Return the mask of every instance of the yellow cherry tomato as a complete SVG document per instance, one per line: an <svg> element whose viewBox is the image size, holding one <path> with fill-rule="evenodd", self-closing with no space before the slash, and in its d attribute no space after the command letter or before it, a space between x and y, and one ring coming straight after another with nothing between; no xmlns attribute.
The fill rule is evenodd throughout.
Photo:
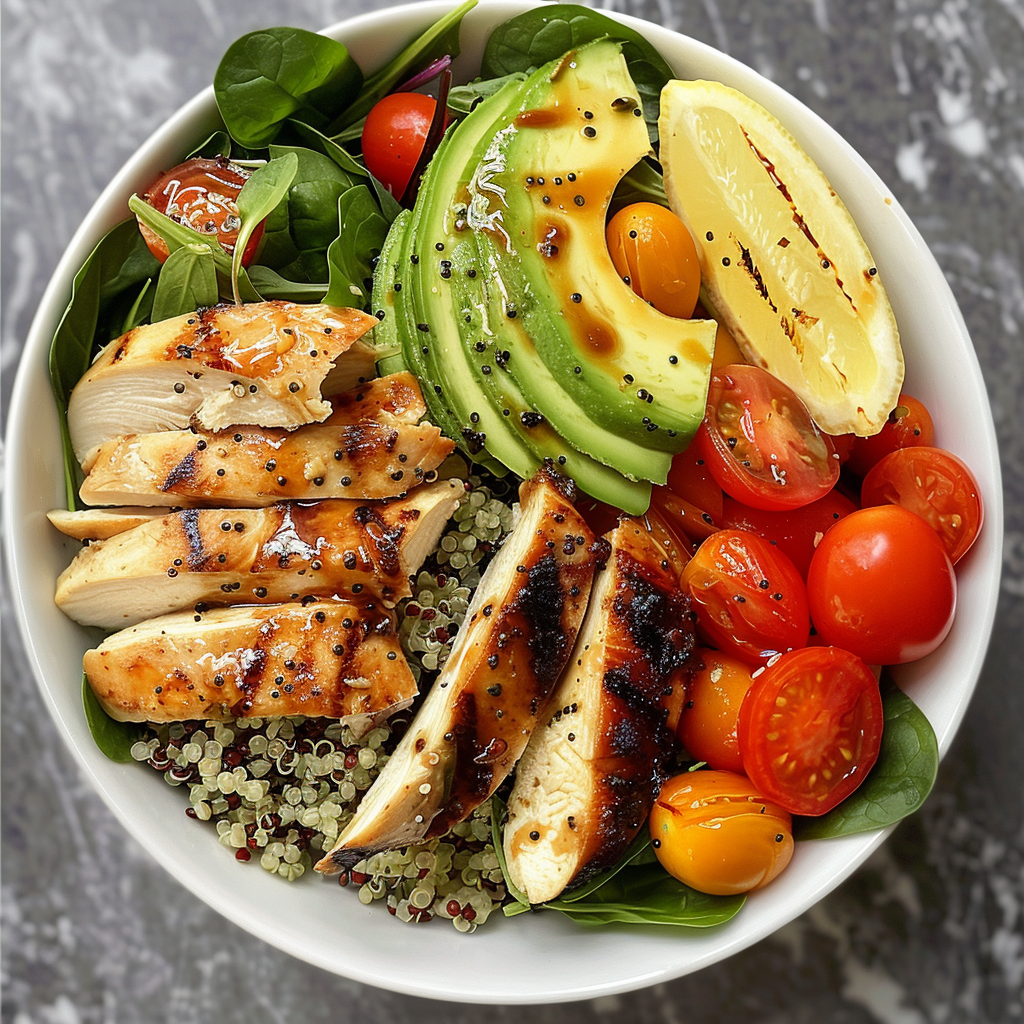
<svg viewBox="0 0 1024 1024"><path fill-rule="evenodd" d="M695 247L686 225L668 209L652 203L638 203L622 208L607 225L607 242L610 255L618 273L631 287L634 292L661 312L673 317L688 318L693 314L700 288L700 267Z"/></svg>
<svg viewBox="0 0 1024 1024"><path fill-rule="evenodd" d="M715 895L733 895L762 887L774 879L789 863L794 849L791 815L780 807L762 798L746 778L733 772L699 770L674 777L662 787L650 816L650 832L654 849L662 866L673 876L696 890Z"/></svg>
<svg viewBox="0 0 1024 1024"><path fill-rule="evenodd" d="M737 731L740 709L743 699L752 683L751 668L736 656L703 647L695 653L704 666L693 674L687 684L686 699L677 734L692 759L706 762L710 768L743 773L743 763L739 748Z"/></svg>

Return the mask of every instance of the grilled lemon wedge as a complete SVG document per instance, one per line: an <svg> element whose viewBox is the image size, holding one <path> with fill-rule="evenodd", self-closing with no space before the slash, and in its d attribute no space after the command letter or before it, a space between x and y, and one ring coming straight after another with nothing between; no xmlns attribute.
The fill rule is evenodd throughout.
<svg viewBox="0 0 1024 1024"><path fill-rule="evenodd" d="M747 360L767 369L798 392L821 428L831 433L877 434L897 402L905 369L895 318L867 247L850 214L817 165L772 115L740 92L710 81L672 81L662 91L659 129L666 190L672 209L687 224L699 251L704 306L729 329Z"/></svg>

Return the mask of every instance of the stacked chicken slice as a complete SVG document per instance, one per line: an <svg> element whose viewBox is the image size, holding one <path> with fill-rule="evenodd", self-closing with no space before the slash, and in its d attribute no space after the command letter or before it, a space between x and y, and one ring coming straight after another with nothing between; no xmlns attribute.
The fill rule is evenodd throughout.
<svg viewBox="0 0 1024 1024"><path fill-rule="evenodd" d="M360 730L411 702L417 688L400 649L391 607L410 592L409 578L435 546L464 489L457 481L429 482L454 445L427 422L419 386L407 373L374 381L373 350L362 337L377 321L356 310L270 302L213 308L134 330L105 347L71 395L68 418L72 443L86 475L80 497L90 506L116 506L50 515L57 529L89 543L58 580L56 603L79 623L122 630L85 655L85 673L104 709L119 720L154 721L296 714L337 716Z"/></svg>

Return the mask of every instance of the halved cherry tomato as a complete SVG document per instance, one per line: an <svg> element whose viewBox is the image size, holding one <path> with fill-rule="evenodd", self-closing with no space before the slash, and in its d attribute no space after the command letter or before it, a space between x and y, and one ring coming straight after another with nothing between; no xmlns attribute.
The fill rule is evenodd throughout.
<svg viewBox="0 0 1024 1024"><path fill-rule="evenodd" d="M952 562L956 563L974 543L983 523L983 507L976 480L964 462L950 452L935 447L911 447L895 451L886 456L873 467L865 478L862 488L862 504L869 507L889 503L901 506L922 517L939 535Z"/></svg>
<svg viewBox="0 0 1024 1024"><path fill-rule="evenodd" d="M362 152L367 168L399 200L405 192L427 138L436 107L436 99L419 93L399 92L386 95L372 107L366 119L362 134Z"/></svg>
<svg viewBox="0 0 1024 1024"><path fill-rule="evenodd" d="M850 652L832 647L811 647L788 653L769 665L754 681L742 705L739 722L739 742L746 774L761 793L792 813L818 816L835 807L859 786L878 758L883 726L883 710L877 679L865 663Z"/></svg>
<svg viewBox="0 0 1024 1024"><path fill-rule="evenodd" d="M768 510L790 509L806 505L830 491L839 477L839 465L831 439L817 428L799 397L786 385L761 368L742 364L735 364L713 372L708 395L706 417L696 437L712 474L725 492L745 504Z"/></svg>
<svg viewBox="0 0 1024 1024"><path fill-rule="evenodd" d="M617 272L638 295L666 315L678 318L689 318L693 313L700 286L700 267L695 245L686 226L671 210L653 203L641 202L624 207L607 223L606 234L608 249Z"/></svg>
<svg viewBox="0 0 1024 1024"><path fill-rule="evenodd" d="M938 535L922 518L895 504L857 510L833 526L817 546L808 574L807 589L812 621L825 642L849 650L871 665L906 663L926 655L940 645L952 625L956 600L956 585L953 567Z"/></svg>
<svg viewBox="0 0 1024 1024"><path fill-rule="evenodd" d="M680 497L666 486L655 486L652 490L651 510L657 511L661 516L666 526L675 533L679 539L689 541L692 549L704 539L717 531L719 526L709 512L703 510Z"/></svg>
<svg viewBox="0 0 1024 1024"><path fill-rule="evenodd" d="M696 760L706 762L710 768L743 773L743 763L739 748L737 732L739 714L743 699L752 682L751 667L736 656L704 647L694 653L702 666L691 675L686 688L686 700L677 731L678 737L689 755Z"/></svg>
<svg viewBox="0 0 1024 1024"><path fill-rule="evenodd" d="M232 253L241 223L237 206L238 195L250 172L230 162L226 157L211 158L192 158L164 173L140 195L143 200L172 219L201 233L213 236L228 253ZM168 248L161 238L140 222L140 230L151 252L163 263L169 256ZM262 221L253 232L243 254L242 263L247 267L254 257L263 233Z"/></svg>
<svg viewBox="0 0 1024 1024"><path fill-rule="evenodd" d="M723 506L722 522L724 526L748 530L766 539L789 557L805 579L815 548L827 531L838 521L858 507L838 490L834 489L823 497L798 509L774 512L751 508L727 496Z"/></svg>
<svg viewBox="0 0 1024 1024"><path fill-rule="evenodd" d="M679 497L707 513L716 521L721 520L723 505L723 491L710 472L703 454L696 445L691 444L685 451L676 454L673 458L667 481L668 488Z"/></svg>
<svg viewBox="0 0 1024 1024"><path fill-rule="evenodd" d="M778 803L763 798L749 780L733 772L700 770L676 776L662 786L651 812L649 826L653 847L660 863L671 875L700 892L729 896L766 886L789 864L794 848L791 816Z"/></svg>
<svg viewBox="0 0 1024 1024"><path fill-rule="evenodd" d="M749 531L729 529L717 532L703 542L682 572L680 584L690 596L699 627L715 646L754 664L767 660L776 654L806 645L809 629L808 604L804 582L790 560L766 541Z"/></svg>
<svg viewBox="0 0 1024 1024"><path fill-rule="evenodd" d="M853 472L862 477L884 457L892 452L910 447L934 445L935 433L932 418L923 403L909 395L901 394L897 404L878 433L872 436L856 438L848 464Z"/></svg>

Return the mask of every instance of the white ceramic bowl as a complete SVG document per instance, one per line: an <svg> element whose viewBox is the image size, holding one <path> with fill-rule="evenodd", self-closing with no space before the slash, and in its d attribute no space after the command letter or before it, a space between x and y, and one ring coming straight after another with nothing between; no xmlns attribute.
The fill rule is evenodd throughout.
<svg viewBox="0 0 1024 1024"><path fill-rule="evenodd" d="M5 523L10 579L23 635L46 705L86 775L128 831L183 884L226 917L281 949L342 976L405 993L474 1002L523 1003L568 1000L624 991L685 975L744 949L802 913L851 874L885 838L885 832L798 845L792 867L765 891L755 893L734 921L709 931L662 928L582 930L554 912L493 921L469 938L440 922L428 927L400 926L378 906L363 907L353 895L315 878L291 885L258 869L240 867L218 843L213 830L190 822L183 816L183 796L142 766L110 763L94 746L80 708L81 654L89 644L86 631L62 615L53 604L54 581L78 547L50 529L44 513L64 500L60 434L47 374L47 348L67 300L73 275L104 231L126 216L126 199L213 130L218 118L210 88L180 110L138 150L99 198L70 244L45 293L26 344L10 408ZM717 79L749 94L778 116L820 164L854 216L872 250L899 322L907 361L907 386L933 412L942 443L973 467L986 503L988 521L980 540L958 567L959 607L953 630L936 654L900 670L897 678L933 722L943 754L948 748L979 676L994 617L1000 568L1002 507L995 433L977 359L950 290L921 237L871 169L836 133L797 100L746 67L707 46L662 28L622 18L645 33L681 77ZM454 4L441 0L366 15L334 26L326 33L344 41L362 66L371 69ZM463 54L455 70L470 76L490 28L531 5L519 0L487 2L468 16L463 27Z"/></svg>

